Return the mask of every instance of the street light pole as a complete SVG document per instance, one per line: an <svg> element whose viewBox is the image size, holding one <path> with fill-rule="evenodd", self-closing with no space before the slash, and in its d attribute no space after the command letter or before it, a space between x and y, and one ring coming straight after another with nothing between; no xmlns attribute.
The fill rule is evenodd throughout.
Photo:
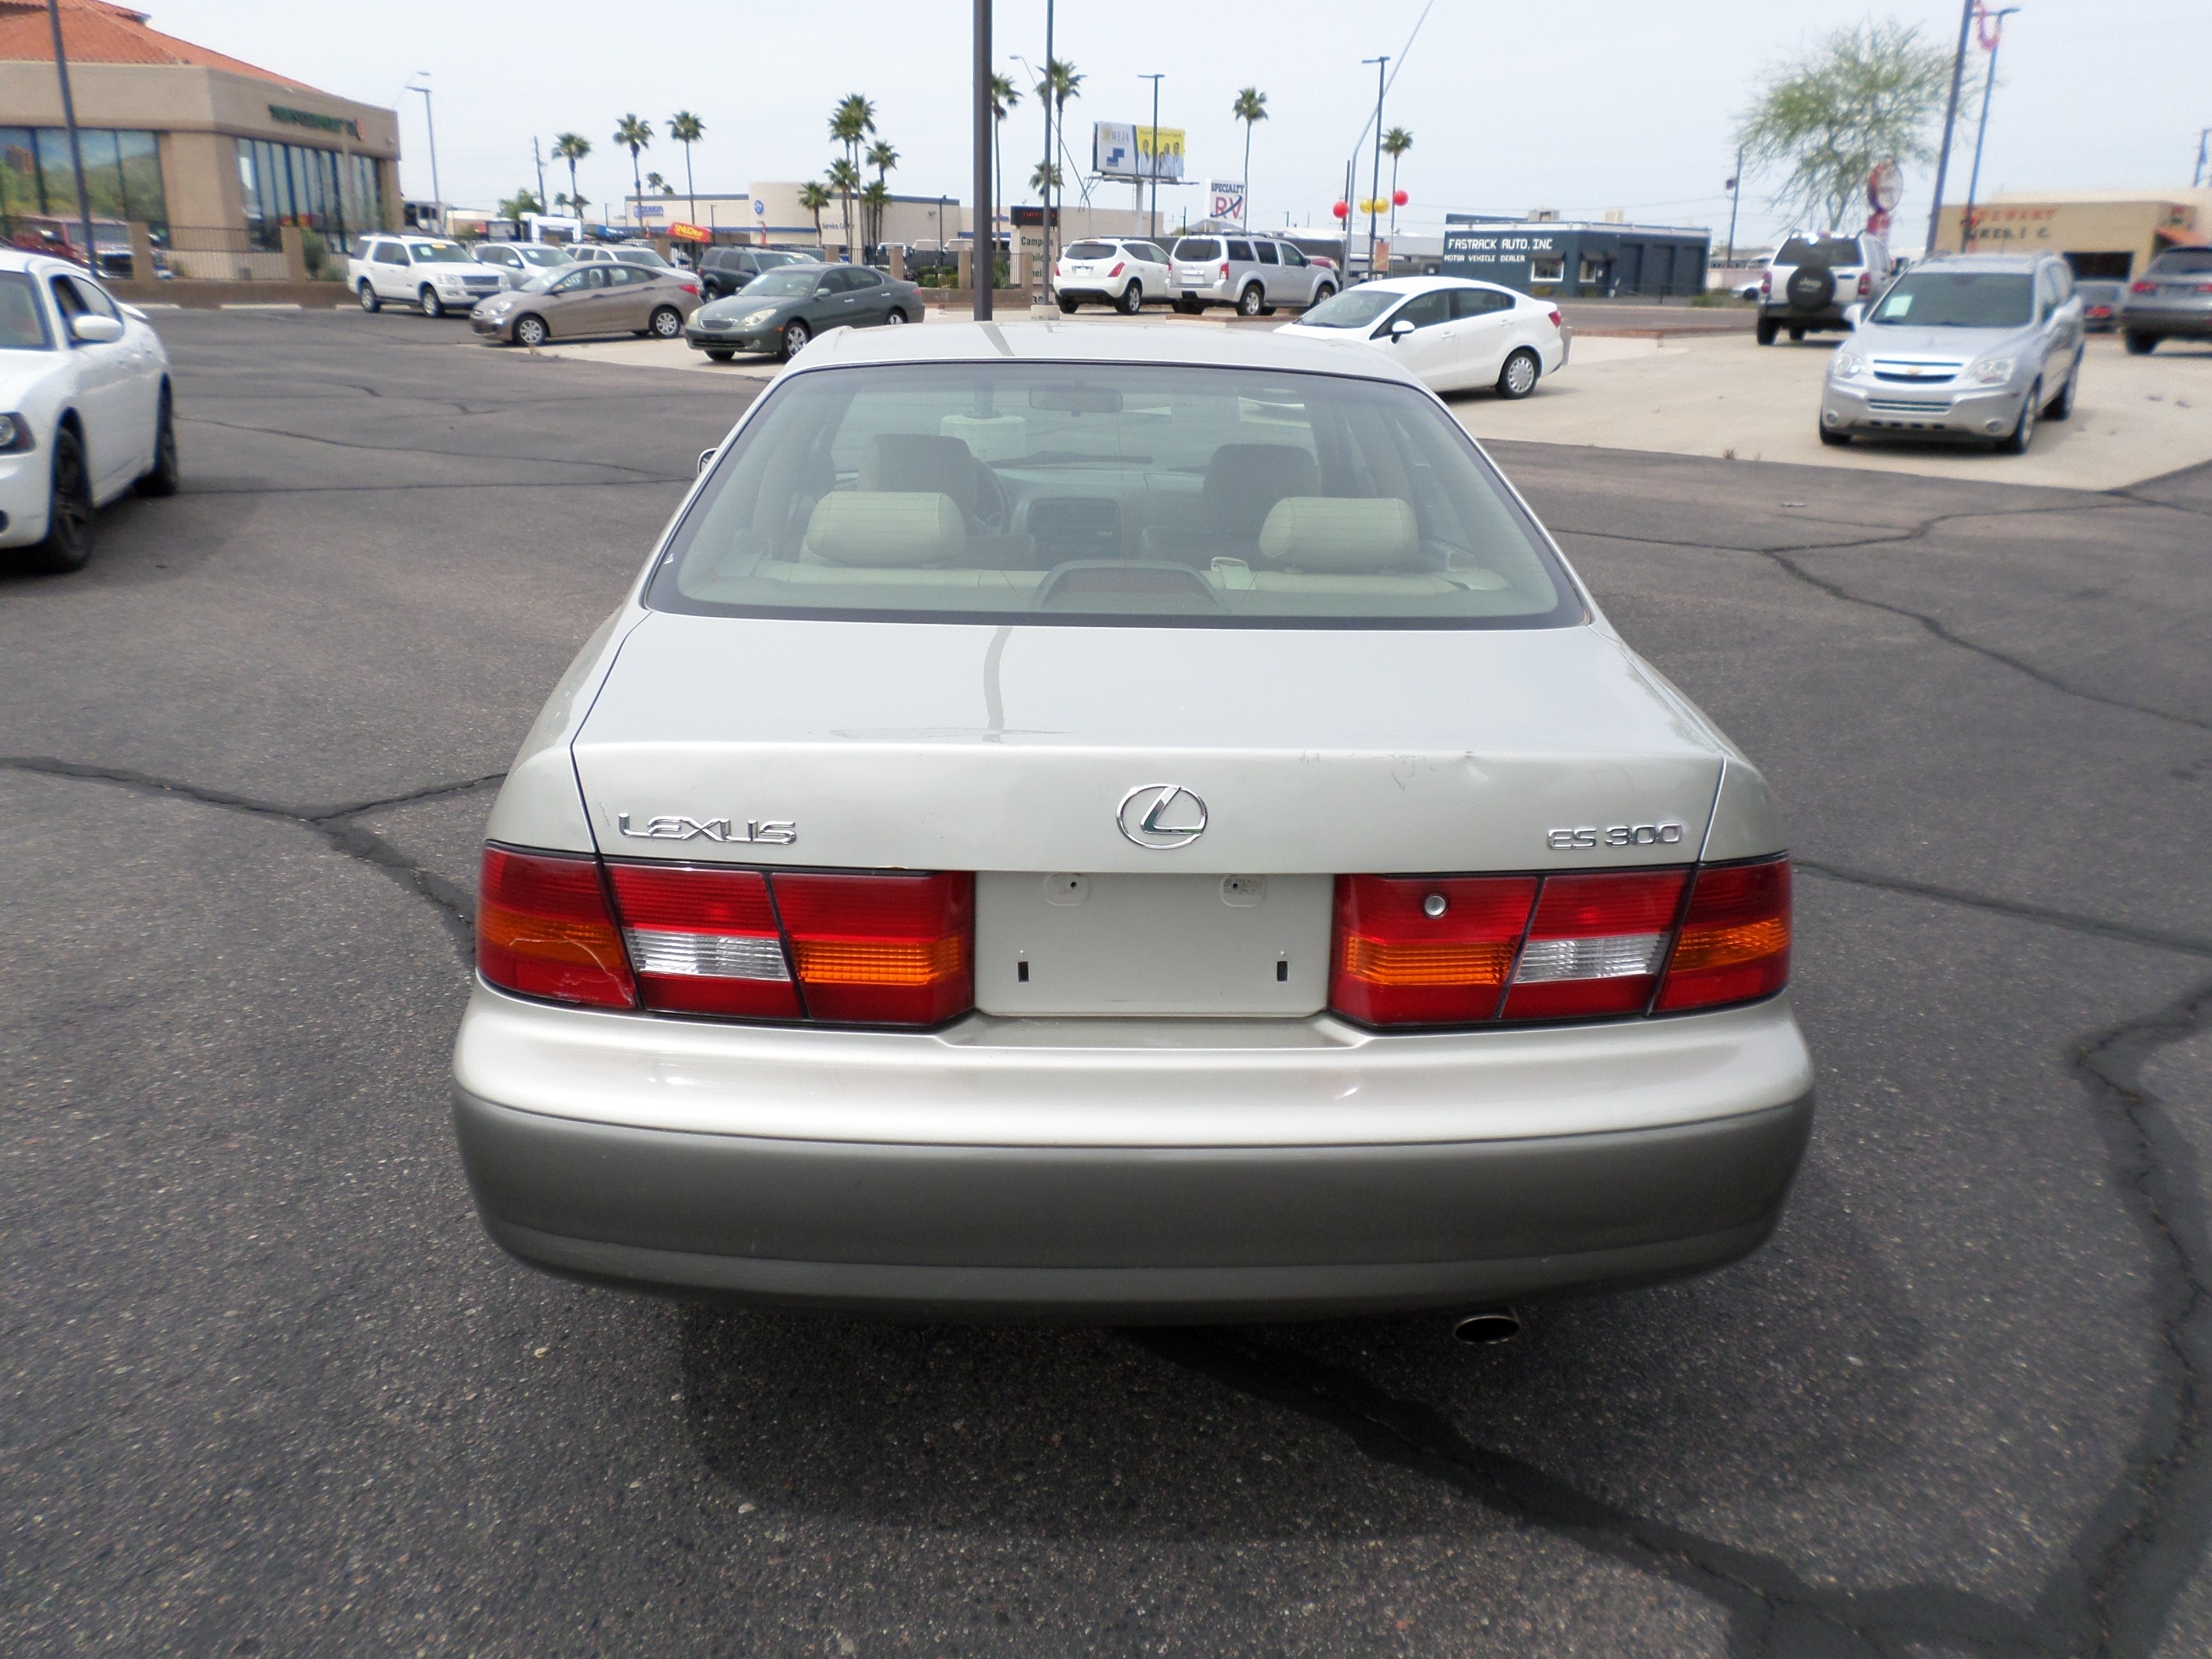
<svg viewBox="0 0 2212 1659"><path fill-rule="evenodd" d="M1735 170L1728 185L1731 198L1731 210L1724 267L1732 270L1734 266L1734 240L1737 227L1743 163L1744 147L1740 143L1736 156Z"/></svg>
<svg viewBox="0 0 2212 1659"><path fill-rule="evenodd" d="M1962 215L1960 252L1967 252L1976 238L1973 220L1989 112L2002 37L2002 20L2021 9L2017 7L2008 7L1988 15L1991 29L1988 40L1989 58L1984 97L1979 112L1973 161L1970 174L1970 185Z"/></svg>
<svg viewBox="0 0 2212 1659"><path fill-rule="evenodd" d="M995 226L991 163L994 132L994 109L992 90L992 0L973 0L973 142L972 184L975 203L971 235L971 260L973 288L972 316L980 322L991 319L995 279Z"/></svg>
<svg viewBox="0 0 2212 1659"><path fill-rule="evenodd" d="M80 135L75 115L72 87L64 47L58 0L48 0L48 9L79 214L85 242L83 255L88 273L99 275L98 258L82 163ZM133 271L134 277L147 281L153 273Z"/></svg>
<svg viewBox="0 0 2212 1659"><path fill-rule="evenodd" d="M1370 231L1369 251L1369 274L1371 280L1378 275L1375 269L1377 217L1379 210L1379 167L1382 132L1382 112L1386 88L1385 71L1389 59L1388 55L1373 59L1361 60L1362 64L1374 63L1378 70L1378 86L1375 126L1374 161L1369 202ZM1387 276L1387 270L1378 274Z"/></svg>
<svg viewBox="0 0 2212 1659"><path fill-rule="evenodd" d="M1150 167L1151 191L1149 219L1150 238L1157 241L1158 236L1158 188L1160 157L1158 118L1159 84L1164 73L1149 74L1139 74L1136 78L1150 80L1152 83L1152 104Z"/></svg>
<svg viewBox="0 0 2212 1659"><path fill-rule="evenodd" d="M1924 253L1931 258L1936 251L1942 208L1961 88L1968 39L1980 0L1963 0L1960 27L1937 167Z"/></svg>
<svg viewBox="0 0 2212 1659"><path fill-rule="evenodd" d="M421 94L425 99L426 125L433 178L434 206L438 212L440 234L444 231L442 190L440 181L435 145L434 122L432 112L432 89L427 86L410 85L406 90ZM428 79L429 71L416 71L419 76Z"/></svg>
<svg viewBox="0 0 2212 1659"><path fill-rule="evenodd" d="M1040 232L1042 266L1042 291L1048 304L1054 299L1054 210L1053 167L1054 154L1054 1L1047 0L1044 83L1045 131L1044 170L1041 179L1041 198L1043 206Z"/></svg>

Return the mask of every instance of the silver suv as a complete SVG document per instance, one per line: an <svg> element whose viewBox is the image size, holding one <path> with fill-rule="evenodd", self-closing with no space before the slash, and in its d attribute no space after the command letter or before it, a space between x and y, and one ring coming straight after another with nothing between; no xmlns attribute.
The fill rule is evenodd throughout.
<svg viewBox="0 0 2212 1659"><path fill-rule="evenodd" d="M2084 308L2066 261L2054 254L1949 256L1921 263L1886 288L1832 359L1822 398L1819 435L1826 445L1848 444L1855 433L1986 438L2013 454L2027 451L2040 415L2064 420L2072 411L2084 348Z"/></svg>
<svg viewBox="0 0 2212 1659"><path fill-rule="evenodd" d="M1761 273L1757 337L1760 345L1772 345L1783 330L1796 342L1810 331L1849 330L1844 307L1866 300L1893 273L1888 246L1880 236L1865 232L1856 235L1789 236Z"/></svg>
<svg viewBox="0 0 2212 1659"><path fill-rule="evenodd" d="M1194 314L1216 305L1231 305L1246 318L1271 314L1280 303L1307 308L1332 297L1338 290L1334 270L1314 264L1292 244L1270 238L1240 235L1184 236L1175 242L1170 258L1170 295L1176 311Z"/></svg>
<svg viewBox="0 0 2212 1659"><path fill-rule="evenodd" d="M2118 318L2128 353L2146 356L2165 337L2205 337L2212 335L2212 246L2191 246L2165 248L2152 261L2140 278L2130 283Z"/></svg>

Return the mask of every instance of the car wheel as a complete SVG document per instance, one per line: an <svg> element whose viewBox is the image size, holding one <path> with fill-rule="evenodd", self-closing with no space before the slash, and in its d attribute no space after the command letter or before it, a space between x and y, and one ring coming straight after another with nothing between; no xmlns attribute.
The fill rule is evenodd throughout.
<svg viewBox="0 0 2212 1659"><path fill-rule="evenodd" d="M46 538L29 551L30 567L45 574L64 574L83 568L93 551L94 509L90 477L81 441L71 428L58 428L52 444L49 524Z"/></svg>
<svg viewBox="0 0 2212 1659"><path fill-rule="evenodd" d="M172 392L165 383L159 392L155 449L151 465L135 484L136 492L143 497L164 497L176 495L181 482L180 465L174 433Z"/></svg>
<svg viewBox="0 0 2212 1659"><path fill-rule="evenodd" d="M886 325L904 325L908 320L903 310L895 307L887 313L884 321Z"/></svg>
<svg viewBox="0 0 2212 1659"><path fill-rule="evenodd" d="M1533 392L1540 375L1540 362L1534 351L1523 347L1510 353L1500 370L1496 388L1500 397L1510 400L1524 398Z"/></svg>
<svg viewBox="0 0 2212 1659"><path fill-rule="evenodd" d="M2063 421L2069 418L2073 411L2081 360L2078 356L2059 393L2045 411L2045 418L2055 421Z"/></svg>
<svg viewBox="0 0 2212 1659"><path fill-rule="evenodd" d="M1849 447L1852 441L1850 433L1832 429L1824 425L1819 428L1819 437L1824 446L1833 447Z"/></svg>
<svg viewBox="0 0 2212 1659"><path fill-rule="evenodd" d="M735 354L732 349L725 348L707 348L704 354L709 361L719 362L726 362L732 361Z"/></svg>
<svg viewBox="0 0 2212 1659"><path fill-rule="evenodd" d="M1074 315L1078 309L1078 301L1066 295L1063 294L1057 296L1058 308L1063 315Z"/></svg>
<svg viewBox="0 0 2212 1659"><path fill-rule="evenodd" d="M1756 327L1757 343L1762 346L1771 346L1776 343L1779 331L1778 324L1770 319L1763 318L1758 321Z"/></svg>
<svg viewBox="0 0 2212 1659"><path fill-rule="evenodd" d="M1316 307L1325 302L1334 296L1336 290L1333 284L1323 283L1316 289L1311 306Z"/></svg>
<svg viewBox="0 0 2212 1659"><path fill-rule="evenodd" d="M517 320L514 327L513 334L515 342L526 347L534 349L544 344L549 337L548 327L542 319L534 314L528 314Z"/></svg>
<svg viewBox="0 0 2212 1659"><path fill-rule="evenodd" d="M433 319L442 319L446 314L446 309L432 287L426 285L418 292L418 303L423 315Z"/></svg>
<svg viewBox="0 0 2212 1659"><path fill-rule="evenodd" d="M374 313L380 310L381 301L369 283L364 281L358 288L358 296L361 307L365 313Z"/></svg>
<svg viewBox="0 0 2212 1659"><path fill-rule="evenodd" d="M648 330L652 335L663 340L675 339L682 335L684 325L682 314L673 307L662 307L655 309L649 319Z"/></svg>
<svg viewBox="0 0 2212 1659"><path fill-rule="evenodd" d="M2124 349L2129 355L2148 355L2154 351L2161 337L2152 334L2130 331L2124 334Z"/></svg>
<svg viewBox="0 0 2212 1659"><path fill-rule="evenodd" d="M1118 308L1124 315L1135 315L1140 313L1144 298L1144 292L1140 282L1133 278L1128 283L1120 299Z"/></svg>
<svg viewBox="0 0 2212 1659"><path fill-rule="evenodd" d="M1255 283L1248 285L1240 294L1237 305L1239 315L1249 318L1255 318L1263 313L1264 297L1261 287Z"/></svg>
<svg viewBox="0 0 2212 1659"><path fill-rule="evenodd" d="M2038 380L2024 401L2021 415L2013 431L1999 440L1997 447L2001 453L2017 455L2027 453L2030 447L2036 428L2039 412L2042 401L2042 383Z"/></svg>
<svg viewBox="0 0 2212 1659"><path fill-rule="evenodd" d="M803 319L793 319L782 331L782 344L780 355L783 361L788 361L799 354L811 340L811 330Z"/></svg>

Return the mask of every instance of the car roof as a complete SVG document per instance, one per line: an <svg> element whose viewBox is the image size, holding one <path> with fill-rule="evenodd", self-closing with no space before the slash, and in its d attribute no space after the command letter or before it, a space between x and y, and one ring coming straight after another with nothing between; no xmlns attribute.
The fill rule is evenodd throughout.
<svg viewBox="0 0 2212 1659"><path fill-rule="evenodd" d="M1519 291L1501 284L1454 276L1412 276L1377 278L1358 284L1352 291L1371 290L1386 294L1413 295L1443 289L1472 288L1504 292L1522 298Z"/></svg>
<svg viewBox="0 0 2212 1659"><path fill-rule="evenodd" d="M1911 268L1914 272L1958 270L2021 274L2032 272L2039 264L2056 261L2057 254L1977 253L1942 255L1920 261Z"/></svg>
<svg viewBox="0 0 2212 1659"><path fill-rule="evenodd" d="M43 274L56 271L85 274L85 267L72 261L27 250L0 246L0 271L25 272Z"/></svg>
<svg viewBox="0 0 2212 1659"><path fill-rule="evenodd" d="M1008 323L952 321L919 329L836 329L820 336L805 352L799 368L880 364L1004 361L1076 365L1115 363L1250 368L1263 371L1324 373L1419 386L1419 380L1387 356L1369 349L1347 350L1342 343L1243 331L1200 331L1163 324L1114 328L1027 321Z"/></svg>

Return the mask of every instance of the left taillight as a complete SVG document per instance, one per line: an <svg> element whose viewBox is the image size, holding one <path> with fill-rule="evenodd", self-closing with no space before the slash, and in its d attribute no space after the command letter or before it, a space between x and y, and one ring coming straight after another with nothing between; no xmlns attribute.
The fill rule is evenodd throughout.
<svg viewBox="0 0 2212 1659"><path fill-rule="evenodd" d="M1519 956L1502 1015L1506 1019L1585 1018L1641 1013L1649 1004L1679 912L1688 872L1679 870L1548 877Z"/></svg>
<svg viewBox="0 0 2212 1659"><path fill-rule="evenodd" d="M632 1008L637 1006L635 984L601 879L600 866L595 857L523 853L489 845L483 854L477 916L477 965L488 982L522 994L603 1008Z"/></svg>

